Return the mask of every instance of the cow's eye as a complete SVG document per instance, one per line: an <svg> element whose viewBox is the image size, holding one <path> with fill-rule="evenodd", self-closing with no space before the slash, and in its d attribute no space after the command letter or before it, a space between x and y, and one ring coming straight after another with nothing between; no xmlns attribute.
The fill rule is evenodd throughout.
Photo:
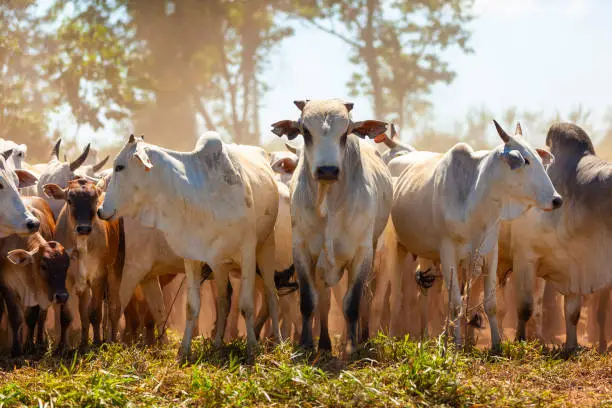
<svg viewBox="0 0 612 408"><path fill-rule="evenodd" d="M525 159L525 163L526 167L528 165L530 165L530 161L526 158Z"/></svg>
<svg viewBox="0 0 612 408"><path fill-rule="evenodd" d="M120 172L120 171L124 170L125 166L121 165L116 165L114 171L116 172Z"/></svg>
<svg viewBox="0 0 612 408"><path fill-rule="evenodd" d="M0 185L0 190L4 189L4 186L1 182Z"/></svg>

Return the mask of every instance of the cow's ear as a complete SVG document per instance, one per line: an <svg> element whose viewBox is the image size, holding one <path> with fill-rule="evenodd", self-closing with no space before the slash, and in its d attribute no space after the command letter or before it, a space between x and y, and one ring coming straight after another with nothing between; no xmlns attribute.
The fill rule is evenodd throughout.
<svg viewBox="0 0 612 408"><path fill-rule="evenodd" d="M136 150L133 157L139 161L144 167L147 172L152 168L153 168L153 165L149 158L148 154L147 154L146 150L142 144L140 144L136 146Z"/></svg>
<svg viewBox="0 0 612 408"><path fill-rule="evenodd" d="M66 198L66 190L62 189L59 185L55 184L47 184L43 186L43 191L47 197L56 199L61 200L65 200Z"/></svg>
<svg viewBox="0 0 612 408"><path fill-rule="evenodd" d="M547 150L539 148L536 148L536 151L542 160L544 166L554 163L554 155L550 152Z"/></svg>
<svg viewBox="0 0 612 408"><path fill-rule="evenodd" d="M297 165L297 161L291 158L284 157L278 160L273 163L271 167L275 172L282 173L293 174Z"/></svg>
<svg viewBox="0 0 612 408"><path fill-rule="evenodd" d="M370 138L374 138L379 135L386 132L387 128L387 123L382 121L372 120L366 120L352 123L351 126L350 133L353 133L362 138L368 137Z"/></svg>
<svg viewBox="0 0 612 408"><path fill-rule="evenodd" d="M34 185L38 182L38 178L33 174L30 172L26 170L15 170L15 172L18 178L19 182L18 188L24 188L29 187Z"/></svg>
<svg viewBox="0 0 612 408"><path fill-rule="evenodd" d="M283 120L272 124L272 132L281 138L284 135L286 135L290 141L294 139L300 134L300 129L297 121Z"/></svg>
<svg viewBox="0 0 612 408"><path fill-rule="evenodd" d="M7 259L13 264L21 266L25 266L34 263L34 256L38 251L38 249L35 249L31 252L21 249L15 249L17 250L10 251L7 255Z"/></svg>

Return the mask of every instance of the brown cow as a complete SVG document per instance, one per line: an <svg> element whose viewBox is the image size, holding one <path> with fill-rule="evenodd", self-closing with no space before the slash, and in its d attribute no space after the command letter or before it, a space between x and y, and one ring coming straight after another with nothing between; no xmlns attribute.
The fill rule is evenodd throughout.
<svg viewBox="0 0 612 408"><path fill-rule="evenodd" d="M40 222L40 231L28 237L13 235L0 240L0 252L3 256L0 277L0 291L6 304L13 337L12 354L16 356L21 354L21 342L19 336L20 328L24 320L24 312L27 323L26 348L31 349L34 343L34 329L38 322L37 339L38 345L43 343L43 327L47 309L54 303L63 305L69 297L65 286L67 271L70 262L69 255L61 244L55 241L47 241L53 237L55 223L50 208L44 200L34 197L22 199L28 209Z"/></svg>
<svg viewBox="0 0 612 408"><path fill-rule="evenodd" d="M99 219L96 214L96 209L103 199L103 192L91 181L80 178L69 182L68 187L64 189L54 184L44 185L44 191L50 197L67 201L58 218L56 236L67 248L76 249L78 254L78 263L70 270L68 282L70 290L76 294L81 322L81 348L88 344L89 323L93 326L94 343L98 345L101 341L101 332L102 308L105 290L108 285L109 300L109 313L111 328L111 341L116 340L120 315L120 309L118 299L118 287L121 276L124 254L123 247L122 220L106 221ZM72 316L76 307L76 299L69 302L69 309Z"/></svg>

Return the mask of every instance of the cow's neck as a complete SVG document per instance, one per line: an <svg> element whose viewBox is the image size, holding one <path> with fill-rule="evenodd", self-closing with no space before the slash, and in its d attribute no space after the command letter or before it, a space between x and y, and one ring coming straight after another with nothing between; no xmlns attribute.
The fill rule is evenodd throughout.
<svg viewBox="0 0 612 408"><path fill-rule="evenodd" d="M476 226L479 225L483 228L487 229L496 223L501 217L504 204L506 200L503 183L500 183L499 176L499 167L500 163L506 165L495 159L498 151L492 150L487 155L474 159L473 165L477 167L477 175L470 193L467 198L465 214L465 220Z"/></svg>

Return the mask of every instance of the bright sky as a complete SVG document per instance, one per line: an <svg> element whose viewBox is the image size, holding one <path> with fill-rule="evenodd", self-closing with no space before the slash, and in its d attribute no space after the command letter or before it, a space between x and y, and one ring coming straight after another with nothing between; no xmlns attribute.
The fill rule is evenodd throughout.
<svg viewBox="0 0 612 408"><path fill-rule="evenodd" d="M580 104L592 110L596 130L602 126L602 118L608 106L612 106L612 23L612 0L476 0L477 19L471 23L473 34L470 44L476 53L467 55L452 51L448 55L449 66L457 72L457 78L449 85L437 85L431 97L434 107L435 128L451 131L454 123L463 119L470 108L484 105L498 115L507 107L515 106L520 110L544 110L549 116L557 109L563 114ZM264 78L271 87L262 100L261 119L263 141L275 137L269 131L269 124L280 119L296 118L298 113L292 101L296 99L337 97L348 98L346 84L353 70L347 61L350 51L341 41L314 29L298 25L295 36L287 40L272 54L270 67ZM356 98L353 117L361 119L370 119L371 110L368 98ZM81 128L78 133L79 142L84 143L92 137L99 142L113 134L113 128L95 134L86 128Z"/></svg>

